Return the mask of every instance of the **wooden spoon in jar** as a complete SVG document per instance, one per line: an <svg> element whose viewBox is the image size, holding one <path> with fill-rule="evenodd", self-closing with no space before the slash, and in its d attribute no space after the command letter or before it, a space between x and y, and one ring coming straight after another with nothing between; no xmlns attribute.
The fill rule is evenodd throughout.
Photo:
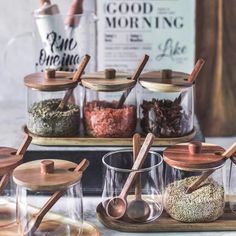
<svg viewBox="0 0 236 236"><path fill-rule="evenodd" d="M150 209L149 205L146 201L142 200L142 195L141 197L142 190L140 174L138 174L135 184L135 199L129 203L127 210L127 213L128 217L134 221L139 222L145 222L148 218L150 214ZM141 138L139 134L135 134L133 137L133 158L134 162L135 162L141 147Z"/></svg>
<svg viewBox="0 0 236 236"><path fill-rule="evenodd" d="M198 188L202 182L203 182L216 170L212 170L208 171L204 173L200 176L199 177L199 178L190 185L186 191L187 194L191 193L197 189L198 189ZM231 157L232 156L233 156L236 151L236 143L234 143L230 148L225 151L222 155L223 156L225 161Z"/></svg>
<svg viewBox="0 0 236 236"><path fill-rule="evenodd" d="M148 55L144 55L143 59L142 60L136 69L131 78L131 80L137 81L137 80L142 72L146 64L149 59L149 56ZM122 107L125 102L125 101L132 89L133 88L129 89L125 92L122 95L118 103L116 108L118 108L116 109L122 108Z"/></svg>
<svg viewBox="0 0 236 236"><path fill-rule="evenodd" d="M109 217L113 219L119 219L123 217L125 215L127 207L127 195L133 183L137 177L137 173L136 171L140 169L144 162L147 156L155 137L152 133L149 133L145 139L145 140L139 153L134 164L133 165L132 170L127 179L125 183L119 196L110 199L107 204L106 208L106 212Z"/></svg>
<svg viewBox="0 0 236 236"><path fill-rule="evenodd" d="M79 82L82 75L90 59L90 56L86 54L80 63L76 72L75 72L73 77L72 80L77 82L77 83ZM62 111L64 110L67 103L73 92L73 88L71 89L69 89L66 93L64 97L61 101L59 105L56 110L57 111Z"/></svg>
<svg viewBox="0 0 236 236"><path fill-rule="evenodd" d="M23 141L17 151L15 155L22 155L22 159L26 151L32 140L32 137L28 135L26 135ZM9 173L4 174L2 178L1 177L0 186L0 195L2 192L6 187L9 182L10 176L11 176L11 172L7 172Z"/></svg>
<svg viewBox="0 0 236 236"><path fill-rule="evenodd" d="M63 195L65 192L65 190L59 190L61 191L56 191L39 212L33 215L33 217L27 224L25 228L28 230L24 232L23 236L33 235L33 233L37 230L41 223L44 217L47 213L54 205ZM78 172L79 171L84 172L87 168L89 166L89 162L87 159L83 159L77 166L74 171L74 172ZM46 170L48 165L49 168L50 166L52 161L46 161L47 163Z"/></svg>

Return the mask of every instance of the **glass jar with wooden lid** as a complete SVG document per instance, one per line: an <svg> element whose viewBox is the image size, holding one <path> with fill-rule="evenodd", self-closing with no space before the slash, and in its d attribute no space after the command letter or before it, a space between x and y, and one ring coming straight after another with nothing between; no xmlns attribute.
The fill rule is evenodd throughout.
<svg viewBox="0 0 236 236"><path fill-rule="evenodd" d="M12 173L14 169L15 168L22 163L23 155L24 155L26 150L31 142L31 137L27 135L24 139L18 150L14 149L15 148L4 147L0 147L0 232L2 227L5 227L15 223L16 219L16 186L13 181L12 178Z"/></svg>
<svg viewBox="0 0 236 236"><path fill-rule="evenodd" d="M77 164L68 161L51 159L28 162L17 167L13 173L13 179L17 186L17 213L18 231L20 235L53 235L62 236L66 235L71 236L75 236L80 235L82 229L83 217L82 195L81 182L82 172L88 167L88 161L85 159L77 165Z"/></svg>
<svg viewBox="0 0 236 236"><path fill-rule="evenodd" d="M128 75L127 73L119 72L112 68L102 71L82 76L82 84L85 89L85 96L83 108L83 117L85 132L88 136L100 138L119 138L132 137L133 133L135 132L137 119L137 113L136 94L135 87L137 79L141 73L149 57L145 55L132 75Z"/></svg>
<svg viewBox="0 0 236 236"><path fill-rule="evenodd" d="M139 114L141 121L141 128L144 134L151 132L157 137L162 138L174 138L186 136L194 131L194 82L203 65L204 62L201 58L196 64L193 71L190 75L185 73L168 70L154 71L145 73L140 77L139 82L142 87L139 102Z"/></svg>
<svg viewBox="0 0 236 236"><path fill-rule="evenodd" d="M43 136L73 136L79 133L80 117L80 110L78 98L80 86L76 86L80 83L80 78L90 58L90 55L85 55L80 63L76 72L75 73L56 71L53 69L47 69L43 72L35 73L28 75L24 78L24 83L27 88L27 125L28 131L36 135Z"/></svg>
<svg viewBox="0 0 236 236"><path fill-rule="evenodd" d="M221 167L225 164L226 156L227 154L222 147L211 144L202 143L194 140L193 142L175 145L164 150L163 157L166 164L165 173L165 182L164 205L165 209L170 216L176 220L183 222L209 222L217 220L224 213L225 201L225 193L223 183L223 172Z"/></svg>

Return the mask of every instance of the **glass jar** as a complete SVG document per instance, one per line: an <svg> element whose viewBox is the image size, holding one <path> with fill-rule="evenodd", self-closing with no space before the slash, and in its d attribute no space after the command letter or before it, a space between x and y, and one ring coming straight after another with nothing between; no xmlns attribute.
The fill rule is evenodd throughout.
<svg viewBox="0 0 236 236"><path fill-rule="evenodd" d="M157 137L164 138L168 138L181 137L187 135L193 131L194 107L194 85L187 81L188 74L167 70L157 71L145 73L141 76L139 82L142 87L141 92L141 96L139 100L139 112L141 128L144 134L151 132Z"/></svg>
<svg viewBox="0 0 236 236"><path fill-rule="evenodd" d="M14 223L16 219L16 204L15 200L16 194L16 186L12 180L12 176L11 173L13 169L17 166L23 157L22 155L16 155L17 150L12 148L4 147L0 147L0 230L1 232L1 227L5 227Z"/></svg>
<svg viewBox="0 0 236 236"><path fill-rule="evenodd" d="M80 109L78 104L78 100L76 95L80 93L76 90L79 90L77 83L72 80L73 74L68 72L56 72L53 70L49 70L44 73L39 73L31 74L25 77L25 84L27 87L27 127L30 132L37 135L42 136L72 136L78 134L79 130L80 120ZM57 110L58 107L61 101L68 92L68 91L73 89L73 93L65 106L64 110Z"/></svg>
<svg viewBox="0 0 236 236"><path fill-rule="evenodd" d="M13 173L14 180L17 185L17 209L18 233L21 235L26 234L30 236L33 235L53 235L62 236L66 235L71 236L75 236L80 235L82 230L83 216L81 177L81 171L72 171L78 166L74 163L62 160L38 160L23 164L15 169Z"/></svg>
<svg viewBox="0 0 236 236"><path fill-rule="evenodd" d="M135 89L135 81L129 79L127 75L123 73L117 73L112 68L103 72L100 72L82 77L82 83L85 88L85 95L83 109L83 121L86 135L93 137L106 138L117 138L132 137L136 129L137 117L136 92ZM121 99L125 97L125 100L120 104Z"/></svg>
<svg viewBox="0 0 236 236"><path fill-rule="evenodd" d="M236 155L234 155L231 159L229 173L229 180L228 184L229 190L229 202L230 208L235 215L236 213L236 188L235 184L236 178Z"/></svg>
<svg viewBox="0 0 236 236"><path fill-rule="evenodd" d="M220 155L225 151L221 147L208 144L202 144L199 142L192 142L188 144L180 144L166 149L163 154L164 160L166 162L165 175L165 181L164 206L167 213L174 219L179 221L188 223L193 222L209 222L217 220L224 212L225 202L225 193L223 183L223 172L221 167L224 165L225 159ZM196 190L188 192L189 188L200 176L209 171L214 171L206 180L202 182Z"/></svg>
<svg viewBox="0 0 236 236"><path fill-rule="evenodd" d="M163 160L161 155L155 152L149 151L148 155L141 169L137 171L132 169L133 163L133 154L132 150L128 149L123 149L125 150L120 150L106 154L102 159L104 172L103 176L104 180L103 179L104 184L102 196L102 204L104 209L106 209L108 203L111 198L119 196L124 185L130 173L137 173L137 178L140 184L140 196L137 196L136 191L136 186L134 183L128 193L127 200L127 207L126 214L129 220L136 222L150 222L158 218L162 214L163 208L163 202L162 198L163 192L163 164L162 166ZM149 210L144 211L149 213L145 217L135 218L132 217L132 208L131 206L134 200L141 200L145 201L148 206Z"/></svg>

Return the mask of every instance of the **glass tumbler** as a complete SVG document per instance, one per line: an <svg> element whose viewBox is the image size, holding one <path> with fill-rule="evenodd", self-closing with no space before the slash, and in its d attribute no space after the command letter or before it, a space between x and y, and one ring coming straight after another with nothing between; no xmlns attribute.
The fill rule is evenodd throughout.
<svg viewBox="0 0 236 236"><path fill-rule="evenodd" d="M107 205L110 199L119 196L126 181L130 173L136 172L136 178L130 189L126 198L127 206L125 216L129 218L133 222L140 222L145 223L150 222L158 218L162 214L163 208L163 201L162 197L163 191L163 179L162 175L163 171L163 160L161 155L153 151L149 151L148 155L142 167L142 169L138 170L132 170L133 162L133 155L132 150L126 149L108 153L104 156L102 160L104 169L104 183L102 197L102 204L105 210L107 207ZM148 215L146 215L141 219L132 218L132 211L136 211L134 201L137 200L142 200L146 202L148 206ZM140 193L141 194L138 198L136 190L138 182L141 190Z"/></svg>

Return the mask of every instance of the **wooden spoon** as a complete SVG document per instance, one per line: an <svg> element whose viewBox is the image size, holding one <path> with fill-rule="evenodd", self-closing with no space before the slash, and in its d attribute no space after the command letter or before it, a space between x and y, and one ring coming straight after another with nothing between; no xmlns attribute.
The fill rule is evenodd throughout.
<svg viewBox="0 0 236 236"><path fill-rule="evenodd" d="M144 56L142 60L136 69L131 78L131 80L137 81L137 80L142 72L146 64L149 59L149 56L148 55L144 55ZM129 89L125 92L122 95L117 105L117 109L122 108L122 107L125 102L125 101L132 89L133 88Z"/></svg>
<svg viewBox="0 0 236 236"><path fill-rule="evenodd" d="M139 170L143 164L147 156L155 137L152 133L149 133L146 138L139 153L135 162L133 165L132 170L133 170L129 175L125 183L119 196L110 199L107 204L106 208L106 212L109 217L113 219L119 219L121 218L125 215L127 207L127 195L133 183L137 177L137 174L136 170Z"/></svg>
<svg viewBox="0 0 236 236"><path fill-rule="evenodd" d="M82 75L90 59L90 56L86 54L80 63L77 70L74 74L73 78L71 79L74 81L79 82ZM69 89L66 93L64 97L61 101L59 105L56 110L57 111L63 111L67 103L73 92L73 89Z"/></svg>
<svg viewBox="0 0 236 236"><path fill-rule="evenodd" d="M148 218L150 214L150 208L148 203L142 199L141 192L142 194L141 178L139 177L142 177L138 174L135 184L135 199L129 203L127 210L127 213L128 217L134 221L139 222L145 222ZM135 134L133 137L133 158L134 162L135 162L141 147L141 137L139 134Z"/></svg>
<svg viewBox="0 0 236 236"><path fill-rule="evenodd" d="M46 203L43 207L37 214L33 215L33 217L27 224L25 228L26 229L28 230L24 232L24 234L25 236L29 235L33 235L33 233L37 230L41 223L44 217L47 213L54 205L63 195L65 192L65 190L59 190L61 191L56 191L52 196ZM77 166L74 171L74 172L78 172L79 171L84 172L87 168L89 166L89 162L87 159L83 159ZM50 165L50 161L48 161L48 165Z"/></svg>
<svg viewBox="0 0 236 236"><path fill-rule="evenodd" d="M18 149L16 153L16 155L22 155L22 159L26 151L32 140L32 137L28 135L26 135L23 141ZM2 192L6 187L9 182L10 176L11 176L11 172L7 172L9 173L4 174L2 178L1 177L0 186L0 195Z"/></svg>
<svg viewBox="0 0 236 236"><path fill-rule="evenodd" d="M211 170L209 171L208 171L203 174L195 181L190 185L186 191L187 194L191 193L197 189L200 185L203 182L216 170ZM236 143L234 143L230 148L225 151L222 155L223 156L225 161L232 156L233 156L233 155L236 151Z"/></svg>

